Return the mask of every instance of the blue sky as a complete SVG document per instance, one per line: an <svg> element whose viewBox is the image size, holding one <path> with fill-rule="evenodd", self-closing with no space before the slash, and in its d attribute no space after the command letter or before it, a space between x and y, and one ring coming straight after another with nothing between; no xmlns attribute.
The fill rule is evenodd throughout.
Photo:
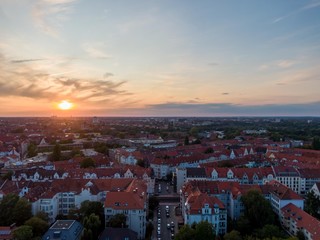
<svg viewBox="0 0 320 240"><path fill-rule="evenodd" d="M109 116L278 116L320 115L320 0L302 1L287 0L281 1L231 1L151 0L147 1L61 0L0 0L0 13L0 116L39 116L62 115L85 116L90 115ZM56 105L63 100L68 100L74 104L74 108L67 111L60 111Z"/></svg>

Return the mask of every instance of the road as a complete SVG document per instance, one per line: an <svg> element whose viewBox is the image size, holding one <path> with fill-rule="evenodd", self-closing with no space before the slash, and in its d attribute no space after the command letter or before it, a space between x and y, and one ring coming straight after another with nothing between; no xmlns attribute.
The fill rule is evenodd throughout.
<svg viewBox="0 0 320 240"><path fill-rule="evenodd" d="M178 227L177 220L175 214L175 208L180 203L164 202L160 202L159 205L158 209L154 211L154 219L153 223L154 227L153 234L153 239L160 240L169 240L173 238L174 234L178 232ZM160 185L161 183L161 188L159 192L159 188L157 184L155 189L159 195L165 195L172 194L173 192L173 187L169 185L165 182L159 182ZM169 229L167 225L167 224L171 224L170 225ZM166 213L168 208L168 216ZM171 226L172 221L173 223L172 228Z"/></svg>

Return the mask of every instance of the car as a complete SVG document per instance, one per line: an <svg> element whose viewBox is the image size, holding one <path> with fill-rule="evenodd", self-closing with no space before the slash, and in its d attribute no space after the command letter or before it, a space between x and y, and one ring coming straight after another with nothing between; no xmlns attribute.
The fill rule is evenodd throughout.
<svg viewBox="0 0 320 240"><path fill-rule="evenodd" d="M158 236L161 236L161 231L158 230L157 232Z"/></svg>
<svg viewBox="0 0 320 240"><path fill-rule="evenodd" d="M166 208L166 211L169 211L169 206L167 204L165 208Z"/></svg>
<svg viewBox="0 0 320 240"><path fill-rule="evenodd" d="M170 216L169 212L166 212L166 217L170 217Z"/></svg>
<svg viewBox="0 0 320 240"><path fill-rule="evenodd" d="M167 227L169 230L171 226L170 227L170 223L169 224L168 222Z"/></svg>
<svg viewBox="0 0 320 240"><path fill-rule="evenodd" d="M158 218L158 222L160 225L161 221L161 218Z"/></svg>
<svg viewBox="0 0 320 240"><path fill-rule="evenodd" d="M173 221L172 221L170 225L171 225L171 226L173 229L175 225Z"/></svg>
<svg viewBox="0 0 320 240"><path fill-rule="evenodd" d="M174 239L174 233L171 233L171 239Z"/></svg>

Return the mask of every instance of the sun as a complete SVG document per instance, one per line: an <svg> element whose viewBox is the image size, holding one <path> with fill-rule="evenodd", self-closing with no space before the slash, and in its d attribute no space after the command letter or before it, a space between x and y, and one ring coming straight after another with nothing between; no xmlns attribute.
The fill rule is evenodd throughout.
<svg viewBox="0 0 320 240"><path fill-rule="evenodd" d="M70 102L66 100L61 101L58 105L58 107L62 110L68 110L72 108L73 106L74 105Z"/></svg>

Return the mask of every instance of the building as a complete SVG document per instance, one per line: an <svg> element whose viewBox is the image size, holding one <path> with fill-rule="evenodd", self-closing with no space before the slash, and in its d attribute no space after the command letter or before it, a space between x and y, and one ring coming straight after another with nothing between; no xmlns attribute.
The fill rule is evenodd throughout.
<svg viewBox="0 0 320 240"><path fill-rule="evenodd" d="M316 240L320 239L320 221L310 215L302 210L302 209L291 203L290 203L285 206L281 208L281 215L280 220L283 227L288 233L292 235L296 235L298 231L301 231L304 235L306 240Z"/></svg>
<svg viewBox="0 0 320 240"><path fill-rule="evenodd" d="M12 226L0 226L0 240L12 240L14 239L13 234L13 232L16 228L15 224L10 225Z"/></svg>
<svg viewBox="0 0 320 240"><path fill-rule="evenodd" d="M261 187L263 190L268 193L269 199L274 212L279 216L280 216L280 212L283 207L290 203L303 210L304 204L304 199L295 192L288 187L284 185L277 181L274 180Z"/></svg>
<svg viewBox="0 0 320 240"><path fill-rule="evenodd" d="M316 183L315 183L311 189L311 191L313 191L316 196L320 197L320 182Z"/></svg>
<svg viewBox="0 0 320 240"><path fill-rule="evenodd" d="M202 221L207 221L213 225L216 231L216 235L224 235L227 231L227 210L225 206L221 200L214 196L210 196L206 193L201 192L196 186L195 188L185 188L181 195L181 201L183 204L181 208L184 221L184 224L192 225L194 223L198 223Z"/></svg>
<svg viewBox="0 0 320 240"><path fill-rule="evenodd" d="M106 195L106 199L104 203L105 221L106 225L114 215L119 214L124 214L126 217L126 224L128 228L137 233L138 239L144 239L146 231L146 227L147 223L146 220L148 205L147 207L147 202L146 185L132 183L127 189L123 191L119 191L109 192Z"/></svg>
<svg viewBox="0 0 320 240"><path fill-rule="evenodd" d="M42 238L42 240L66 239L67 240L80 240L83 233L83 226L78 222L74 220L57 220L49 229L44 235Z"/></svg>

